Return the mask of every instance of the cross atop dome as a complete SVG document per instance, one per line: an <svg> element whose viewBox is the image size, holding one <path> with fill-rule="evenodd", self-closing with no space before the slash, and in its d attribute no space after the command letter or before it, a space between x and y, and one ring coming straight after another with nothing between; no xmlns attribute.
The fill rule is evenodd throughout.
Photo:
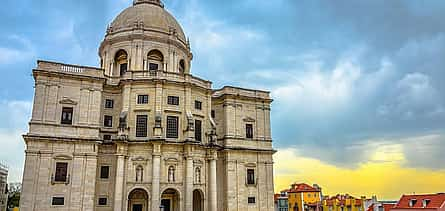
<svg viewBox="0 0 445 211"><path fill-rule="evenodd" d="M157 5L162 7L164 6L162 2L160 1L162 0L134 0L133 3L133 5L144 4L152 4Z"/></svg>

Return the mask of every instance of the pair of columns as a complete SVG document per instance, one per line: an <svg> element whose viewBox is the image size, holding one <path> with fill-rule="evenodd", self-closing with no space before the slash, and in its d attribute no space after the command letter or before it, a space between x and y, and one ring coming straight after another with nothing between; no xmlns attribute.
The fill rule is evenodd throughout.
<svg viewBox="0 0 445 211"><path fill-rule="evenodd" d="M161 144L155 144L153 149L152 166L152 177L151 210L155 211L160 209L160 172L161 150L160 152ZM119 154L117 159L116 174L116 185L114 199L114 211L120 211L128 205L123 204L124 189L125 165L125 156ZM209 160L209 201L208 205L209 207L208 211L217 211L217 197L216 164L216 152L212 152L212 154ZM184 198L185 200L184 207L184 211L193 210L193 176L194 178L193 157L186 157L186 176Z"/></svg>

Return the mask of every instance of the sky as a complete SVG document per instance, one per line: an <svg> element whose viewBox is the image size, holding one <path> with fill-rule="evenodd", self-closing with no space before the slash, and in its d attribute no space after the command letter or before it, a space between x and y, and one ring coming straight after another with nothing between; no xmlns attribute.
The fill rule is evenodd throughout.
<svg viewBox="0 0 445 211"><path fill-rule="evenodd" d="M383 0L362 1L348 0L325 1L317 0L163 0L165 6L177 19L190 39L193 53L192 74L213 81L213 88L229 85L268 90L274 99L272 107L272 125L275 153L275 191L286 188L291 182L303 182L321 185L324 194L350 193L356 196L376 194L380 199L397 200L401 194L445 192L445 186L445 37L445 1ZM10 166L10 181L21 181L24 156L24 145L21 135L26 133L32 107L33 91L32 69L39 59L93 66L98 66L98 48L108 24L125 8L131 5L131 0L4 0L0 9L0 74L0 152L0 160Z"/></svg>

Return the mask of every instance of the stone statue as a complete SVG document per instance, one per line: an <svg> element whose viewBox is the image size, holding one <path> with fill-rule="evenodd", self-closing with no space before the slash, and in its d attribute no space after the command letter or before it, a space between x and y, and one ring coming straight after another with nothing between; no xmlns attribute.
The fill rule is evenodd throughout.
<svg viewBox="0 0 445 211"><path fill-rule="evenodd" d="M175 181L175 177L174 173L175 175L175 170L173 166L170 166L168 170L168 182L173 182Z"/></svg>

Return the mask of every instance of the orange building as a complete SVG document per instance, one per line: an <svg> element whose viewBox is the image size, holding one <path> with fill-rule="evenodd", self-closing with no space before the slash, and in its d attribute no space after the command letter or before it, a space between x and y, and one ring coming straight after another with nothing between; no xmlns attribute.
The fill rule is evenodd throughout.
<svg viewBox="0 0 445 211"><path fill-rule="evenodd" d="M301 183L299 184L292 184L289 190L283 190L287 192L288 200L289 211L322 211L321 197L322 198L321 188L316 184L312 186L307 184Z"/></svg>

